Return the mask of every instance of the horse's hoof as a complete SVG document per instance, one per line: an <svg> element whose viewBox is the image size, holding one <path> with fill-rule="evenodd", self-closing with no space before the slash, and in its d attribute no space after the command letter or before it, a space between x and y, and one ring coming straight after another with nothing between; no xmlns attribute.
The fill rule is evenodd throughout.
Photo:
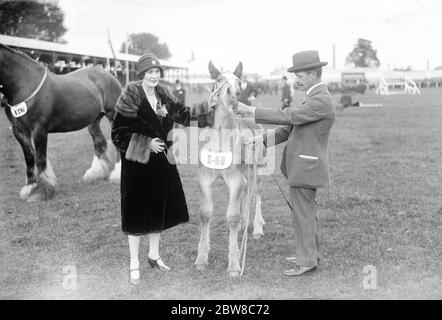
<svg viewBox="0 0 442 320"><path fill-rule="evenodd" d="M109 176L109 167L105 159L101 157L101 159L96 156L95 155L91 166L85 173L83 177L83 182L88 182L99 179L106 178Z"/></svg>
<svg viewBox="0 0 442 320"><path fill-rule="evenodd" d="M84 175L83 177L83 181L86 182L90 182L98 179L105 178L105 174L101 171L91 170L93 169L88 169Z"/></svg>
<svg viewBox="0 0 442 320"><path fill-rule="evenodd" d="M32 183L34 184L30 184L23 186L20 192L20 197L23 201L24 200L28 199L33 189L36 187L36 183Z"/></svg>
<svg viewBox="0 0 442 320"><path fill-rule="evenodd" d="M40 193L34 193L27 198L27 202L35 202L45 200L42 194Z"/></svg>
<svg viewBox="0 0 442 320"><path fill-rule="evenodd" d="M196 264L196 269L200 271L205 271L207 267L207 265L205 264Z"/></svg>
<svg viewBox="0 0 442 320"><path fill-rule="evenodd" d="M113 171L112 172L109 177L109 181L112 183L116 184L120 184L120 180L121 172L115 170Z"/></svg>
<svg viewBox="0 0 442 320"><path fill-rule="evenodd" d="M37 184L37 187L33 189L32 190L29 197L28 196L27 202L46 201L51 199L54 197L55 193L55 189L52 185L46 184Z"/></svg>
<svg viewBox="0 0 442 320"><path fill-rule="evenodd" d="M261 233L257 233L252 235L254 240L260 240L263 236L263 234Z"/></svg>
<svg viewBox="0 0 442 320"><path fill-rule="evenodd" d="M230 271L229 273L230 277L239 277L240 275L240 271Z"/></svg>

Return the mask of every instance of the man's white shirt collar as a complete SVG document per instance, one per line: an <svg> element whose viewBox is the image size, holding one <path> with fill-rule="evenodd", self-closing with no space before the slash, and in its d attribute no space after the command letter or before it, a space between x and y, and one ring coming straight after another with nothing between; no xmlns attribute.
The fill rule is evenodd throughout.
<svg viewBox="0 0 442 320"><path fill-rule="evenodd" d="M324 85L325 83L323 82L319 82L321 83L318 83L309 88L306 93L305 96L308 96L309 94L312 90L320 85Z"/></svg>

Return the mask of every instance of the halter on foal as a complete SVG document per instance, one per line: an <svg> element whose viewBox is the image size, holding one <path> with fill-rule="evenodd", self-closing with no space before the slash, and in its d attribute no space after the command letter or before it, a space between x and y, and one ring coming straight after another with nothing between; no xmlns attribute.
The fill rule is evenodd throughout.
<svg viewBox="0 0 442 320"><path fill-rule="evenodd" d="M5 109L8 119L11 123L14 135L22 147L27 167L27 175L26 184L21 190L20 197L29 201L50 199L55 193L56 177L47 159L47 151L48 133L74 131L87 127L94 143L95 155L91 167L82 178L87 181L98 178L105 178L109 175L112 163L107 154L107 144L99 124L102 117L106 116L109 121L113 120L115 104L121 92L121 87L117 79L108 72L97 68L89 68L83 69L63 75L54 74L29 57L0 43L0 89L6 98Z"/></svg>
<svg viewBox="0 0 442 320"><path fill-rule="evenodd" d="M228 269L231 276L238 276L241 270L239 260L240 251L238 245L238 235L245 218L246 206L249 202L248 198L246 173L251 164L245 164L244 151L242 141L245 135L254 133L255 125L247 122L233 114L233 109L237 103L240 92L240 80L242 73L242 64L240 63L233 73L220 73L210 61L209 70L212 78L216 79L215 86L209 100L209 107L214 114L213 124L206 132L206 139L200 153L200 164L198 172L198 183L201 195L200 217L201 221L201 233L198 248L198 255L195 262L197 269L204 270L208 264L208 256L210 248L209 234L210 230L210 223L213 213L212 191L215 181L220 178L224 180L229 190L229 202L227 208L227 218L230 234L229 238ZM256 197L256 211L254 221L254 237L258 238L263 235L263 229L264 221L261 214L261 200L259 192Z"/></svg>

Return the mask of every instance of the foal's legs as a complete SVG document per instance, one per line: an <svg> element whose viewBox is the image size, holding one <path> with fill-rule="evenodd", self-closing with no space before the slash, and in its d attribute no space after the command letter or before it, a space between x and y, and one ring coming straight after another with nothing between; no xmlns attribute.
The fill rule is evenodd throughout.
<svg viewBox="0 0 442 320"><path fill-rule="evenodd" d="M261 208L262 204L261 194L262 184L262 178L259 176L257 176L257 180L255 204L255 213L253 221L253 238L256 240L260 239L264 235L263 228L265 222L262 216L262 212ZM247 218L247 214L249 214L249 221L252 216L252 208L249 206L253 205L254 196L251 192L249 199L248 188L252 190L253 178L252 176L249 182L246 178L245 183L249 186L245 186L241 198L241 213L242 217L240 230L243 230L244 227L248 227L244 224L248 223Z"/></svg>
<svg viewBox="0 0 442 320"><path fill-rule="evenodd" d="M91 167L86 172L83 177L83 181L91 181L100 178L107 178L112 164L107 154L106 155L107 144L106 140L101 130L100 125L100 121L104 114L102 113L88 126L88 130L93 139L95 152Z"/></svg>
<svg viewBox="0 0 442 320"><path fill-rule="evenodd" d="M236 171L225 177L225 181L228 187L229 191L229 202L227 212L227 221L229 228L229 247L228 260L229 258L228 270L231 276L239 276L240 272L239 258L238 235L240 227L240 219L241 221L240 210L241 196L244 186L244 182L243 175L240 171Z"/></svg>
<svg viewBox="0 0 442 320"><path fill-rule="evenodd" d="M210 249L210 221L213 214L212 187L216 179L216 176L213 176L209 171L205 171L199 174L198 181L201 197L200 213L201 227L201 231L200 238L198 246L198 255L195 262L197 270L203 270L207 267L208 263L208 256Z"/></svg>
<svg viewBox="0 0 442 320"><path fill-rule="evenodd" d="M40 200L47 200L53 197L55 192L55 186L57 182L57 179L49 162L47 159L47 142L48 134L46 130L40 127L39 127L34 130L32 134L35 148L35 157L37 172L36 178L36 182L37 186L32 190L28 199L29 202Z"/></svg>
<svg viewBox="0 0 442 320"><path fill-rule="evenodd" d="M257 176L257 187L256 194L255 213L253 225L254 229L253 230L253 238L257 240L261 238L264 234L263 229L265 222L262 216L262 212L261 208L262 204L261 196L262 186L262 178L259 176Z"/></svg>

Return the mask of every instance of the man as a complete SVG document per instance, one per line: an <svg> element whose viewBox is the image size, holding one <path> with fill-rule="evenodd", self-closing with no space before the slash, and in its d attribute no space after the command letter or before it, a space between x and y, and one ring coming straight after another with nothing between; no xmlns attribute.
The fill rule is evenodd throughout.
<svg viewBox="0 0 442 320"><path fill-rule="evenodd" d="M243 75L241 82L241 95L240 93L239 101L249 106L251 106L253 101L256 99L257 94L256 90L252 84L248 82L247 77Z"/></svg>
<svg viewBox="0 0 442 320"><path fill-rule="evenodd" d="M303 51L293 55L293 66L287 70L295 73L298 87L305 92L305 100L301 105L289 107L283 110L270 108L256 108L239 103L237 112L242 114L253 113L256 123L284 125L274 132L275 136L257 136L250 139L246 143L268 142L278 144L287 140L282 159L281 169L288 182L290 189L290 200L293 208L292 212L294 225L296 256L285 258L289 262L294 264L295 268L283 271L284 276L301 276L317 269L319 258L318 241L316 221L317 206L315 198L317 188L329 186L328 157L327 145L329 133L335 118L334 104L326 85L321 81L322 69L328 63L319 61L318 51Z"/></svg>
<svg viewBox="0 0 442 320"><path fill-rule="evenodd" d="M185 103L185 97L186 93L179 79L177 79L176 82L176 86L174 90L173 89L173 94L176 98L178 102L184 105Z"/></svg>
<svg viewBox="0 0 442 320"><path fill-rule="evenodd" d="M292 100L290 87L287 82L287 78L288 77L284 76L282 78L283 85L282 83L282 93L281 100L282 104L281 109L285 109L285 108L289 107Z"/></svg>

